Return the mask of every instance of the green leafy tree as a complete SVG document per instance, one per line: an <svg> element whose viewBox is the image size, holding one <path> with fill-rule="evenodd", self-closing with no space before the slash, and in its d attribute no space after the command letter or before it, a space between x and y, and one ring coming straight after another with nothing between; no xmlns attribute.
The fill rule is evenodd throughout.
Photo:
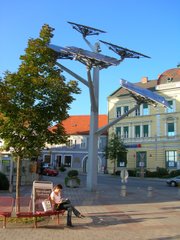
<svg viewBox="0 0 180 240"><path fill-rule="evenodd" d="M74 99L73 94L81 93L75 81L66 82L65 77L61 74L61 70L56 65L57 56L55 52L48 48L47 45L53 36L53 28L46 24L42 26L39 37L40 38L33 39L29 39L27 47L23 56L19 56L22 62L16 73L6 72L3 79L0 79L0 136L5 142L6 149L11 149L17 162L16 198L20 196L19 195L21 160L34 156L38 156L46 143L53 144L62 143L66 142L66 133L61 123L68 117L68 112L71 103ZM49 129L49 128L55 125L57 127Z"/></svg>
<svg viewBox="0 0 180 240"><path fill-rule="evenodd" d="M106 159L110 159L113 164L113 174L115 174L116 168L116 164L118 159L124 159L125 153L127 153L127 150L123 142L117 135L113 133L110 137L108 141L108 143L106 147L105 148L105 153Z"/></svg>

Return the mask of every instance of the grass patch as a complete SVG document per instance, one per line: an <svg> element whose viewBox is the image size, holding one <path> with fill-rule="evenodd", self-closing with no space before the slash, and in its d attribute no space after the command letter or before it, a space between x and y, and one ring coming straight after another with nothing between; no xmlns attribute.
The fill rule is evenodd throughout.
<svg viewBox="0 0 180 240"><path fill-rule="evenodd" d="M28 224L33 223L33 217L31 218L24 218L10 217L11 218L7 218L7 222L12 223L19 223ZM45 218L43 217L38 217L37 220L37 222L41 222L45 220ZM3 221L3 217L0 217L0 221Z"/></svg>

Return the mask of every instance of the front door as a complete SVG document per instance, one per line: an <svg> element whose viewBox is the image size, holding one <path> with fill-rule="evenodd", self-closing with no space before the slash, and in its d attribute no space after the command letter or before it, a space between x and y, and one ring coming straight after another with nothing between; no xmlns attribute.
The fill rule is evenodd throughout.
<svg viewBox="0 0 180 240"><path fill-rule="evenodd" d="M147 152L143 151L141 152L137 152L136 155L136 166L139 170L139 173L140 177L144 177L145 170L147 165Z"/></svg>

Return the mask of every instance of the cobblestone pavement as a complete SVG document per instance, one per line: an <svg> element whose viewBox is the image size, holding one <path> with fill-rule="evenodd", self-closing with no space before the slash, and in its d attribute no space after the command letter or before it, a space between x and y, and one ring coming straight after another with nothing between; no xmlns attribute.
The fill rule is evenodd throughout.
<svg viewBox="0 0 180 240"><path fill-rule="evenodd" d="M59 225L57 225L56 220L49 217L43 221L38 223L38 228L36 229L32 228L32 223L7 223L7 228L2 230L2 222L0 222L0 240L19 239L25 240L34 239L32 240L40 239L47 240L51 239L86 240L137 240L180 240L180 210L179 195L171 200L171 196L161 196L155 193L151 195L141 189L139 190L135 189L128 192L126 196L122 195L119 189L109 186L100 184L96 192L88 192L84 186L79 188L73 189L65 188L66 196L72 200L74 205L86 216L84 219L73 217L74 228L66 228L66 215L60 217L61 221ZM23 187L22 191L24 194L29 192L31 188ZM0 195L3 195L2 191Z"/></svg>

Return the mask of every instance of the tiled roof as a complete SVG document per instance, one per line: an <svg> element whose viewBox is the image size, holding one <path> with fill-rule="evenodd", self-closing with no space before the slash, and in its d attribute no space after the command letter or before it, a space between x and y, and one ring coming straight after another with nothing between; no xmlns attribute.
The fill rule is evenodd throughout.
<svg viewBox="0 0 180 240"><path fill-rule="evenodd" d="M163 84L165 84L169 82L180 82L180 68L172 68L174 69L170 69L164 72L160 75L158 79L158 83L157 83L158 85Z"/></svg>
<svg viewBox="0 0 180 240"><path fill-rule="evenodd" d="M87 135L89 134L90 126L90 115L73 115L75 116L71 116L62 122L63 125L68 136L69 135ZM103 127L104 126L108 123L108 119L107 115L99 115L99 128Z"/></svg>

